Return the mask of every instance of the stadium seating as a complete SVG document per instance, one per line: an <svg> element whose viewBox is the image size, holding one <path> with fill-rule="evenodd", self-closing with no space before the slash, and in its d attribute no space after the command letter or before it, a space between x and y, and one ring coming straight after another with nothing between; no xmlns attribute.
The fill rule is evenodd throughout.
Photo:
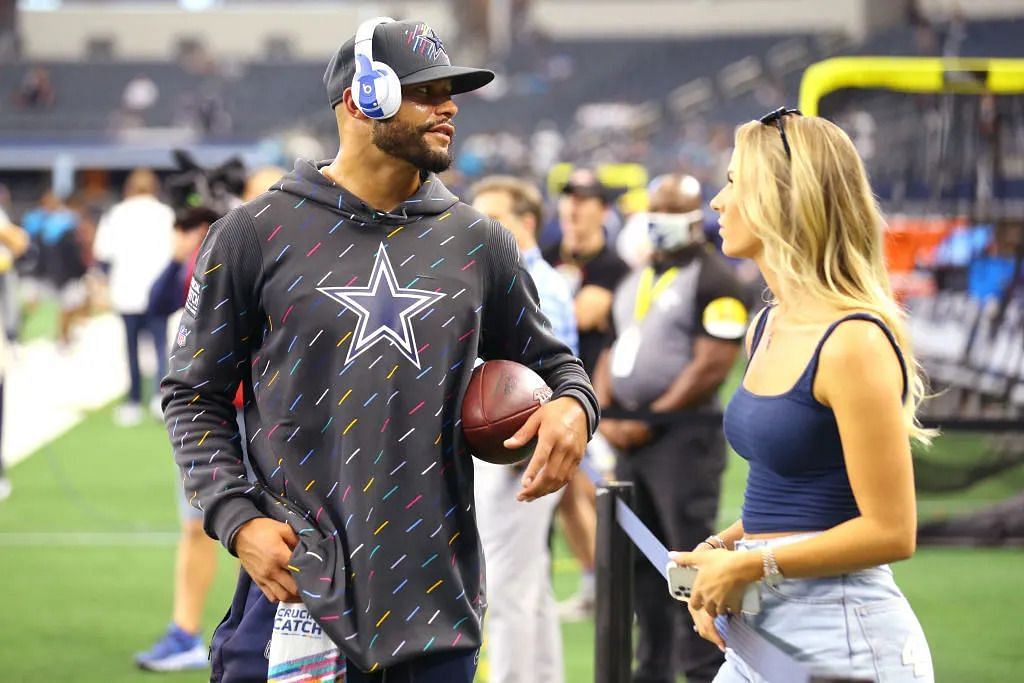
<svg viewBox="0 0 1024 683"><path fill-rule="evenodd" d="M713 82L714 108L704 114L708 120L734 123L751 118L765 107L753 91L754 82L738 88L723 87L730 77L742 71L737 65L755 66L766 78L771 77L787 102L796 102L801 67L842 47L844 54L914 54L913 29L902 27L883 32L859 46L839 45L800 35L707 38L691 40L583 40L533 44L515 50L498 70L504 76L500 98L468 96L459 101L466 115L460 117L461 140L468 134L500 130L523 136L532 132L539 121L549 121L565 133L571 129L579 106L593 102L655 103L666 112L669 95L681 85L703 77ZM146 113L145 124L157 127L180 125L187 116L190 101L208 92L216 93L234 122L230 132L213 136L238 140L254 140L289 126L330 127L320 80L323 63L282 62L222 64L219 76L196 75L173 63L96 62L46 62L57 94L57 105L45 110L17 111L10 104L23 75L33 64L14 65L0 84L0 136L60 140L72 135L101 137L116 128L123 88L133 77L144 73L158 85L160 93L156 105ZM973 22L961 47L964 55L1007 56L1018 54L1018 41L1024 22Z"/></svg>

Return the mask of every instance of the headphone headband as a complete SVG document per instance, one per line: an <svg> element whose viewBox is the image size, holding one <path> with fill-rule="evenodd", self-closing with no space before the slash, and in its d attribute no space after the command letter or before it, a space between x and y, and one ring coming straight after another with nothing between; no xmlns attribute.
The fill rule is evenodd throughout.
<svg viewBox="0 0 1024 683"><path fill-rule="evenodd" d="M364 55L371 63L373 62L372 45L372 41L376 27L380 25L394 22L395 20L389 17L382 16L369 19L361 23L356 32L354 46L354 55Z"/></svg>

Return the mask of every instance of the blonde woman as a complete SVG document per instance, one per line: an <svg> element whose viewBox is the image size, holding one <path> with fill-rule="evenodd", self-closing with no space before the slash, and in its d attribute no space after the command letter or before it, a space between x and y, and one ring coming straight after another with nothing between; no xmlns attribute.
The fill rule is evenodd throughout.
<svg viewBox="0 0 1024 683"><path fill-rule="evenodd" d="M741 519L689 552L674 553L676 563L699 568L689 606L700 634L726 650L726 662L715 679L718 683L764 680L725 644L719 630L725 618L739 618L792 646L815 669L835 675L883 681L932 681L931 657L921 626L893 579L888 563L909 558L915 550L916 510L910 449L911 438L927 443L929 437L913 416L924 391L899 309L890 292L883 256L883 223L862 164L849 138L831 122L783 108L738 128L726 187L713 199L726 255L754 260L774 297L747 333L749 363L741 385L725 411L724 428L729 442L750 466ZM762 581L762 611L756 616L736 616L744 587Z"/></svg>

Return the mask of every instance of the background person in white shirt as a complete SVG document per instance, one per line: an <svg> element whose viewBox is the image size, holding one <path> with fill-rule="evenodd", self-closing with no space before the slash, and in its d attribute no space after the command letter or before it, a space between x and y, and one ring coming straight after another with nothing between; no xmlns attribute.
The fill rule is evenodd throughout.
<svg viewBox="0 0 1024 683"><path fill-rule="evenodd" d="M156 175L148 169L134 169L126 181L123 200L112 208L100 221L94 246L94 254L97 260L109 265L108 280L111 306L122 318L125 324L130 381L129 399L116 411L115 420L122 426L137 424L141 419L142 386L138 350L139 334L144 330L149 334L155 348L157 361L156 385L166 372L167 356L166 317L147 314L148 294L153 283L170 259L174 214L171 208L158 199L159 181ZM150 405L153 411L160 415L159 395L155 393Z"/></svg>

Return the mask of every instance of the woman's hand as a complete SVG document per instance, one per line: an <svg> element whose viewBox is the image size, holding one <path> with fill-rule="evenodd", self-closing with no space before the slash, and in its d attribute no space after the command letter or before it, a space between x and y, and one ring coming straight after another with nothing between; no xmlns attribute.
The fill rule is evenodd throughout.
<svg viewBox="0 0 1024 683"><path fill-rule="evenodd" d="M714 644L723 652L725 651L725 643L724 639L715 626L715 619L703 610L694 610L692 602L687 605L691 616L694 622L694 630L703 638Z"/></svg>
<svg viewBox="0 0 1024 683"><path fill-rule="evenodd" d="M743 594L747 585L760 579L762 571L760 554L749 551L728 551L721 548L707 551L671 553L670 557L677 565L694 567L698 569L689 603L690 613L703 611L711 618L721 614L739 613L741 607ZM695 619L700 633L701 624Z"/></svg>
<svg viewBox="0 0 1024 683"><path fill-rule="evenodd" d="M715 625L713 617L703 610L697 610L693 608L692 603L687 603L687 607L694 623L694 630L703 638L716 645L721 651L725 652L725 644L723 636L719 633ZM697 553L708 552L718 549L707 541L702 541L693 548L692 553ZM673 553L673 560L678 555L682 553Z"/></svg>

